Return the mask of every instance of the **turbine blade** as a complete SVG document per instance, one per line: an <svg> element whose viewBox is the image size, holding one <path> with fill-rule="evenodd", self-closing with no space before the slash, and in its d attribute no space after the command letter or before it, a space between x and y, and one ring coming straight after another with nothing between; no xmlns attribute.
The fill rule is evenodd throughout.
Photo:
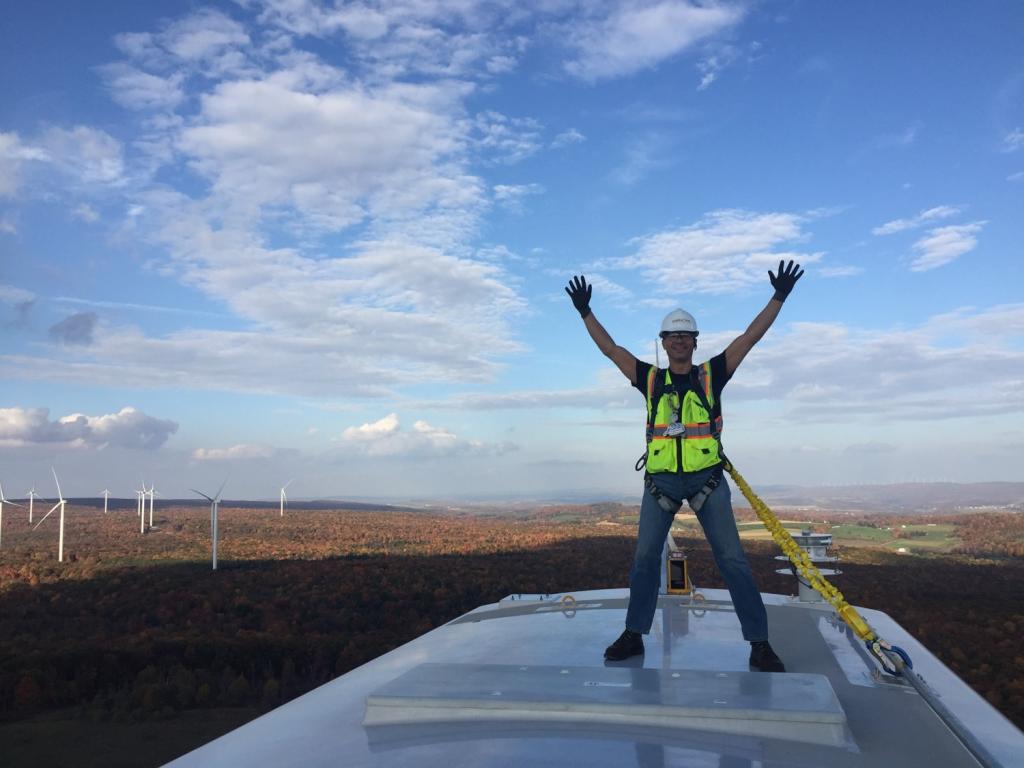
<svg viewBox="0 0 1024 768"><path fill-rule="evenodd" d="M63 500L62 492L59 483L55 470L52 466L51 468L58 490L58 496L60 500Z"/></svg>
<svg viewBox="0 0 1024 768"><path fill-rule="evenodd" d="M204 493L195 489L189 489L193 492L203 497L212 502L215 500L213 499Z"/></svg>
<svg viewBox="0 0 1024 768"><path fill-rule="evenodd" d="M33 530L37 529L48 516L61 505L59 502L53 506L43 517L36 524L33 529Z"/></svg>
<svg viewBox="0 0 1024 768"><path fill-rule="evenodd" d="M221 493L226 484L228 477L226 477L221 486L218 490L215 499L219 501Z"/></svg>

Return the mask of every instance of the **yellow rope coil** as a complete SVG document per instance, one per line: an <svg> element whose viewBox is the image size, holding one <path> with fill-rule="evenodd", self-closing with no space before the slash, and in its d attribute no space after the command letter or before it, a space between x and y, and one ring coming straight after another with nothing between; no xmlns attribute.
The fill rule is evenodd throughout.
<svg viewBox="0 0 1024 768"><path fill-rule="evenodd" d="M877 635L854 607L847 602L839 590L826 580L811 560L806 551L799 546L770 509L756 494L730 462L726 461L725 467L742 493L772 536L775 542L787 556L807 582L833 606L837 613L856 634L861 640L872 641L877 639Z"/></svg>

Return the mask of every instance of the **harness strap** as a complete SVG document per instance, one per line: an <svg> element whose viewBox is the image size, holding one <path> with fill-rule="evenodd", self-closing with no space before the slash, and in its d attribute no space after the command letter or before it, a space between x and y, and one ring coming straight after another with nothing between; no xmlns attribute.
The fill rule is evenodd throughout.
<svg viewBox="0 0 1024 768"><path fill-rule="evenodd" d="M687 500L694 513L699 513L707 499L719 485L723 477L723 468L720 464L711 474L706 482L698 492Z"/></svg>
<svg viewBox="0 0 1024 768"><path fill-rule="evenodd" d="M644 485L654 498L662 510L673 515L678 511L682 504L682 500L677 500L666 494L657 487L649 473L645 473L644 478Z"/></svg>
<svg viewBox="0 0 1024 768"><path fill-rule="evenodd" d="M709 396L710 388L710 376L706 374L703 378L697 372L697 366L692 366L690 372L691 388L695 393L700 401L702 406L708 414L709 424L711 430L710 434L718 441L720 440L721 426L721 418L715 418L713 414Z"/></svg>

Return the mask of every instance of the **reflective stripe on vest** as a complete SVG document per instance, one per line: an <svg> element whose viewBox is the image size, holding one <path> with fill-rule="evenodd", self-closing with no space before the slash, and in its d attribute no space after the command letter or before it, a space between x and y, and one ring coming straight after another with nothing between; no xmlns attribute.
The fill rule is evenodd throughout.
<svg viewBox="0 0 1024 768"><path fill-rule="evenodd" d="M660 371L665 377L666 389L670 382L668 370L651 367L647 380L648 444L646 469L649 473L682 471L693 472L718 464L721 460L717 436L722 430L722 417L717 417L712 425L710 416L701 403L699 395L688 388L682 400L679 417L683 423L685 433L681 435L665 435L671 424L672 400L678 401L678 396L665 391L660 399L653 427L651 422L655 377ZM712 392L710 362L706 362L697 368L697 379L707 398L708 404L714 407L714 398ZM682 447L682 462L679 457L679 447Z"/></svg>

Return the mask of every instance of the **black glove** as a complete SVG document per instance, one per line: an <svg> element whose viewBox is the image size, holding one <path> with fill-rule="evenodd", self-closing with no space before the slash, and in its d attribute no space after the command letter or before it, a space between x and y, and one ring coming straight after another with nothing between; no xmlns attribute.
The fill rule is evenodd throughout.
<svg viewBox="0 0 1024 768"><path fill-rule="evenodd" d="M586 283L585 276L574 277L565 290L570 297L576 309L584 320L591 312L589 304L592 293L593 286Z"/></svg>
<svg viewBox="0 0 1024 768"><path fill-rule="evenodd" d="M777 277L770 269L769 274L771 284L775 289L774 299L784 302L798 280L804 273L799 264L794 265L793 259L784 268L784 262L780 260Z"/></svg>

